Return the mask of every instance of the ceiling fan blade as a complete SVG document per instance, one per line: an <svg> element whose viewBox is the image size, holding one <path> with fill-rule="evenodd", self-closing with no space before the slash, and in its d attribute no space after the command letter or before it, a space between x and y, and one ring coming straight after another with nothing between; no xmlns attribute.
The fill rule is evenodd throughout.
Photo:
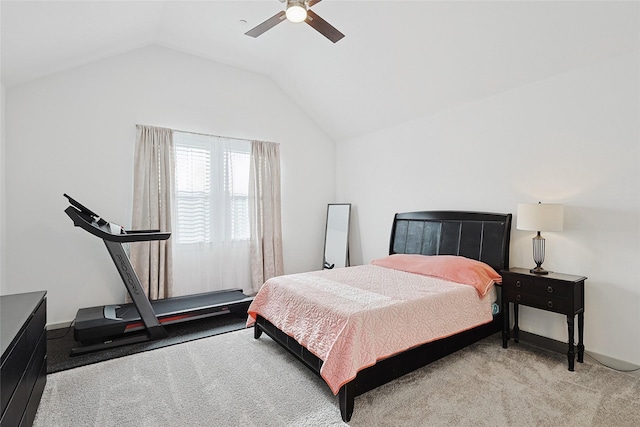
<svg viewBox="0 0 640 427"><path fill-rule="evenodd" d="M335 43L344 37L342 33L334 27L311 10L307 10L307 18L305 22L315 29L334 43Z"/></svg>
<svg viewBox="0 0 640 427"><path fill-rule="evenodd" d="M316 4L320 2L322 0L309 0L307 6L310 7L311 7Z"/></svg>
<svg viewBox="0 0 640 427"><path fill-rule="evenodd" d="M272 17L248 31L244 34L255 38L259 36L276 25L284 21L286 17L285 11L281 11Z"/></svg>

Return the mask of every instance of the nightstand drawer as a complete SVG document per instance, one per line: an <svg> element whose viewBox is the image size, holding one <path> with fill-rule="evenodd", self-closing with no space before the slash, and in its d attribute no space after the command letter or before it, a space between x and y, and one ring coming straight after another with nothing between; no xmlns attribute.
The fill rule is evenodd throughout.
<svg viewBox="0 0 640 427"><path fill-rule="evenodd" d="M504 275L503 280L503 287L519 292L533 295L553 297L567 297L571 291L571 285L564 282L556 281L544 280L534 277L529 277Z"/></svg>
<svg viewBox="0 0 640 427"><path fill-rule="evenodd" d="M507 301L549 311L560 313L566 313L569 308L569 301L565 298L549 297L545 295L535 295L528 293L520 292L515 289L509 288L505 290L504 295Z"/></svg>

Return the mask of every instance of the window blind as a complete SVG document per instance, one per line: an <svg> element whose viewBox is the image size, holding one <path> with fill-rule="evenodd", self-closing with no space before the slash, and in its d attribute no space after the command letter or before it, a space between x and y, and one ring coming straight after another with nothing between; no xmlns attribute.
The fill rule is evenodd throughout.
<svg viewBox="0 0 640 427"><path fill-rule="evenodd" d="M176 230L178 244L208 243L218 241L245 241L249 239L249 226L248 195L251 141L174 131L176 183Z"/></svg>

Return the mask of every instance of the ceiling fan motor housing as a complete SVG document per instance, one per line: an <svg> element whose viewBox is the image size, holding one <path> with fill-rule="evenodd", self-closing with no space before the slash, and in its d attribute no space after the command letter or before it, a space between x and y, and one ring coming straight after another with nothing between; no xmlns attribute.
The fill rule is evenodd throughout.
<svg viewBox="0 0 640 427"><path fill-rule="evenodd" d="M289 21L297 23L302 22L307 18L307 6L305 0L287 0L286 16Z"/></svg>

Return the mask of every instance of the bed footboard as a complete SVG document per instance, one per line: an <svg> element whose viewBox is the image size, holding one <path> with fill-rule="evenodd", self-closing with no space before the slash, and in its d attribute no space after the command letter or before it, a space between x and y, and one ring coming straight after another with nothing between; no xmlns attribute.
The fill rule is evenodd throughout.
<svg viewBox="0 0 640 427"><path fill-rule="evenodd" d="M294 339L281 331L268 321L262 317L258 315L254 328L254 338L259 339L263 331L276 342L305 364L310 370L320 377L320 371L323 362ZM338 396L339 405L342 418L344 422L348 422L353 414L355 397L355 385L354 380L341 387Z"/></svg>
<svg viewBox="0 0 640 427"><path fill-rule="evenodd" d="M374 365L360 371L354 379L340 388L338 398L342 420L347 423L353 414L355 397L411 372L502 330L503 317L501 313L494 316L492 321L449 337L421 345L394 356L379 361ZM323 362L292 338L277 328L264 318L258 315L254 328L254 338L258 339L263 331L275 341L301 361L313 372L320 377L320 370Z"/></svg>
<svg viewBox="0 0 640 427"><path fill-rule="evenodd" d="M254 327L254 338L258 339L263 331L275 341L301 361L316 374L320 377L320 371L323 362L316 356L300 344L294 339L281 331L268 321L260 316L258 316Z"/></svg>

